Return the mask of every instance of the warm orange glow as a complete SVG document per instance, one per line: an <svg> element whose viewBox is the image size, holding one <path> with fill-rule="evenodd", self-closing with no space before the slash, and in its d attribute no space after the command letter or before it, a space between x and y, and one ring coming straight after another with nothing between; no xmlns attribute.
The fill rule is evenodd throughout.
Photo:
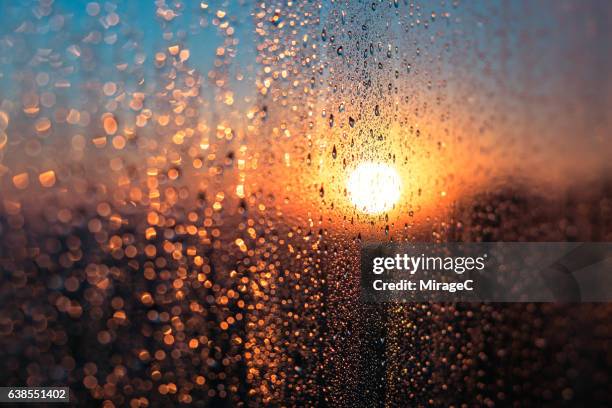
<svg viewBox="0 0 612 408"><path fill-rule="evenodd" d="M371 214L378 214L391 210L400 199L402 186L401 179L396 169L384 163L365 162L358 165L350 174L347 181L347 189L350 200L355 205L358 210Z"/></svg>

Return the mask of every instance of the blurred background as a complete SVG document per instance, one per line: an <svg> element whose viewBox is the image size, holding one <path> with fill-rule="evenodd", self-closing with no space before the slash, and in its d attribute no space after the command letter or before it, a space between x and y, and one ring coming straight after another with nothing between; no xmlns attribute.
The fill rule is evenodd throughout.
<svg viewBox="0 0 612 408"><path fill-rule="evenodd" d="M611 122L612 6L603 1L270 1L25 1L5 1L0 19L0 386L70 386L74 405L131 406L347 406L609 406L612 402L612 308L607 304L454 304L364 305L359 302L359 248L364 241L612 241ZM363 163L385 172L379 184L355 174Z"/></svg>

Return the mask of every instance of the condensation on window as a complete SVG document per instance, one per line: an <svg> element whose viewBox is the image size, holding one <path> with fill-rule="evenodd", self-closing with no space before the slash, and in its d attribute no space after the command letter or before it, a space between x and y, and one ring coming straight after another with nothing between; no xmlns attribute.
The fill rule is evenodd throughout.
<svg viewBox="0 0 612 408"><path fill-rule="evenodd" d="M42 0L3 3L0 29L0 384L18 386L68 385L77 402L136 407L190 404L197 406L483 406L610 403L610 306L603 304L445 304L369 305L359 302L359 249L364 242L533 241L612 241L611 118L612 107L610 5L597 1L498 2L445 0L299 1L228 1L82 2Z"/></svg>

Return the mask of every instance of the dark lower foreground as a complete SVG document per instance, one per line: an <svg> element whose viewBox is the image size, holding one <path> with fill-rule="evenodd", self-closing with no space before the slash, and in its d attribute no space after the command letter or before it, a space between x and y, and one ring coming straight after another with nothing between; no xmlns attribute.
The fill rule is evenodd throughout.
<svg viewBox="0 0 612 408"><path fill-rule="evenodd" d="M2 366L0 381L3 385L70 385L75 405L136 406L175 406L183 403L198 406L336 406L341 407L422 406L611 406L611 367L612 307L608 304L461 304L365 305L358 303L358 238L340 238L321 230L318 235L290 227L271 228L281 223L255 222L255 236L267 238L262 243L246 230L238 244L215 238L213 231L241 231L240 224L251 217L248 205L235 221L216 219L205 234L188 234L177 212L172 223L156 222L156 236L147 231L151 222L139 214L94 214L84 209L72 212L70 219L53 217L49 206L38 218L9 213L2 218L0 335ZM454 217L462 223L450 222L438 230L441 240L610 240L612 229L610 199L593 199L577 193L568 196L567 203L551 206L544 200L512 192L482 196L468 207L457 206Z"/></svg>

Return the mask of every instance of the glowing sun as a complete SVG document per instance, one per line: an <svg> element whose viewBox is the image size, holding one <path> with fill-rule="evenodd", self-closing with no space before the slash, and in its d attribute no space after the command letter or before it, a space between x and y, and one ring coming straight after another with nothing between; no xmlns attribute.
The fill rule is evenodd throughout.
<svg viewBox="0 0 612 408"><path fill-rule="evenodd" d="M365 162L358 165L350 174L347 181L347 192L352 203L360 210L370 214L377 214L385 212L393 208L400 198L401 194L401 179L397 171L392 167L386 164L371 162Z"/></svg>

